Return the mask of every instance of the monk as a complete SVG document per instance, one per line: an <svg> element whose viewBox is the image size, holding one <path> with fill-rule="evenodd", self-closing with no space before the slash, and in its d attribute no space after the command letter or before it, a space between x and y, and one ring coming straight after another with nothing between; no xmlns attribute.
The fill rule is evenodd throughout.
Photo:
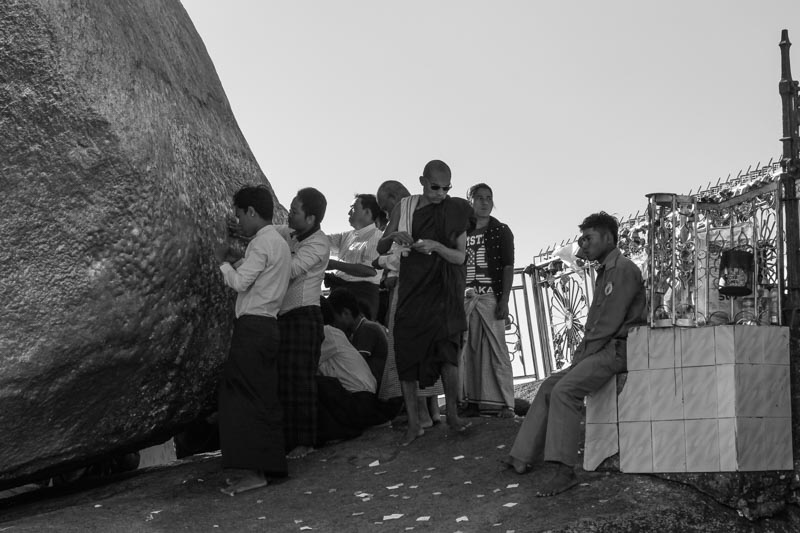
<svg viewBox="0 0 800 533"><path fill-rule="evenodd" d="M463 303L466 280L466 232L474 222L473 209L466 200L447 196L451 186L451 170L444 161L434 160L427 163L419 180L423 188L423 194L395 206L384 234L378 245L378 253L386 253L394 243L407 248L400 260L394 333L397 369L409 422L408 430L399 444L405 446L424 434L417 408L417 387L430 387L441 376L444 384L447 423L451 430L461 433L470 425L458 417L457 404L459 391L458 363L463 333L467 327Z"/></svg>

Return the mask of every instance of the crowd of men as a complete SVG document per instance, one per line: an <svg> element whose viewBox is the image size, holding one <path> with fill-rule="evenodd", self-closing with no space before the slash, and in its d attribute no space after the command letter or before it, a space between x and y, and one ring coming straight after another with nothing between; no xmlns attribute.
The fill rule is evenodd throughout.
<svg viewBox="0 0 800 533"><path fill-rule="evenodd" d="M490 217L492 189L483 183L475 186L484 207L475 209L469 200L449 196L452 173L446 163L434 159L425 166L419 180L423 192L413 195L396 181L384 182L376 194L357 194L349 214L350 232L326 235L321 228L327 205L324 195L315 188L301 188L291 203L287 226L273 226L273 197L267 187L244 187L232 198L239 232L250 241L241 258L226 241L214 250L225 284L236 291L235 326L220 383L218 414L220 447L227 476L222 492L232 495L266 486L270 478L288 475L288 460L301 458L326 442L355 437L366 428L390 422L404 405L408 423L399 445L408 446L439 420L438 394L445 393L445 421L452 432L466 433L471 424L460 416L458 401L464 396L461 358L469 324L465 305L468 255L473 272L475 253L468 253L468 237L503 226ZM603 212L583 220L581 246L586 257L603 265L587 322L586 337L572 366L548 378L534 402L505 465L523 474L545 460L561 466L540 495L549 496L574 486L581 402L615 373L624 370L626 331L644 311L643 288L638 269L618 252L616 220ZM511 286L494 283L501 327ZM504 417L512 406L504 392L497 406ZM513 250L499 270L507 278L513 267ZM486 277L486 290L492 295L491 279ZM501 373L511 386L508 367ZM323 285L331 292L323 298Z"/></svg>

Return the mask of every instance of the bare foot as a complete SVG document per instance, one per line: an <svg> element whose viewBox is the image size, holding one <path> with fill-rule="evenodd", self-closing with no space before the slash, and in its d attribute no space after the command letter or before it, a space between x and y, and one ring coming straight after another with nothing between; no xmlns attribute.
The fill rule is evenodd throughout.
<svg viewBox="0 0 800 533"><path fill-rule="evenodd" d="M420 426L424 429L432 428L434 424L429 412L426 398L420 397L418 400L418 417L420 422Z"/></svg>
<svg viewBox="0 0 800 533"><path fill-rule="evenodd" d="M515 414L512 408L508 407L505 407L500 410L497 416L500 418L514 418Z"/></svg>
<svg viewBox="0 0 800 533"><path fill-rule="evenodd" d="M553 475L551 479L547 482L543 488L536 493L536 497L547 497L556 495L566 491L578 484L578 480L573 468L563 464L559 464L557 471Z"/></svg>
<svg viewBox="0 0 800 533"><path fill-rule="evenodd" d="M240 479L231 484L227 487L220 489L220 491L231 496L267 486L267 481L261 473L255 471L251 471Z"/></svg>
<svg viewBox="0 0 800 533"><path fill-rule="evenodd" d="M449 429L457 433L464 433L468 428L472 426L472 422L466 421L456 416L452 417L448 417L447 422Z"/></svg>
<svg viewBox="0 0 800 533"><path fill-rule="evenodd" d="M233 485L239 481L243 478L248 476L252 474L252 470L233 468L226 468L223 472L225 476L225 484L229 486Z"/></svg>
<svg viewBox="0 0 800 533"><path fill-rule="evenodd" d="M286 455L287 459L299 459L304 457L315 450L313 449L315 448L308 446L301 445L296 447Z"/></svg>
<svg viewBox="0 0 800 533"><path fill-rule="evenodd" d="M424 435L425 431L421 428L415 429L409 426L405 435L397 444L404 447L409 445L415 440L420 437Z"/></svg>
<svg viewBox="0 0 800 533"><path fill-rule="evenodd" d="M510 455L502 459L500 459L500 463L504 465L504 467L508 469L512 469L518 474L524 474L531 471L532 467L528 464L513 457Z"/></svg>
<svg viewBox="0 0 800 533"><path fill-rule="evenodd" d="M428 401L429 406L429 410L431 418L434 424L437 424L441 422L440 415L441 414L440 409L438 402L438 397L430 397Z"/></svg>

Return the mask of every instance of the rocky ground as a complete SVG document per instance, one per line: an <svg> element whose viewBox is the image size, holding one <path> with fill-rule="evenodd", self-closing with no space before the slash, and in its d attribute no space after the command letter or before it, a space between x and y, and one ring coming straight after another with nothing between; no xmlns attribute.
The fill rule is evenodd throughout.
<svg viewBox="0 0 800 533"><path fill-rule="evenodd" d="M536 498L535 493L547 477L547 470L520 476L502 468L498 461L507 451L522 419L476 418L468 435L453 435L440 423L406 449L395 446L403 428L375 428L358 439L329 446L291 464L291 477L263 489L233 497L218 492L223 482L219 455L211 454L106 480L101 484L73 486L69 491L50 489L0 501L0 532L136 532L207 531L344 532L371 531L499 532L742 531L765 532L800 531L800 510L792 506L778 516L752 523L690 487L650 476L603 472L579 472L581 484L567 493L551 498Z"/></svg>

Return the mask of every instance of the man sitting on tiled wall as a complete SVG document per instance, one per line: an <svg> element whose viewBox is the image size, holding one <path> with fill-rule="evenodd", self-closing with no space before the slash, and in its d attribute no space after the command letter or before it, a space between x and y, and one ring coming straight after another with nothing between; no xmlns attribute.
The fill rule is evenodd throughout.
<svg viewBox="0 0 800 533"><path fill-rule="evenodd" d="M581 235L579 242L582 254L588 259L599 263L593 299L587 318L584 337L575 352L571 366L548 377L542 384L530 407L509 455L503 462L518 473L522 474L546 462L554 463L555 471L536 496L552 496L567 490L578 483L574 468L578 461L580 438L581 410L584 398L597 390L616 374L626 370L626 340L628 331L632 326L645 322L646 297L640 269L617 249L618 224L616 219L604 212L589 215L580 225Z"/></svg>

